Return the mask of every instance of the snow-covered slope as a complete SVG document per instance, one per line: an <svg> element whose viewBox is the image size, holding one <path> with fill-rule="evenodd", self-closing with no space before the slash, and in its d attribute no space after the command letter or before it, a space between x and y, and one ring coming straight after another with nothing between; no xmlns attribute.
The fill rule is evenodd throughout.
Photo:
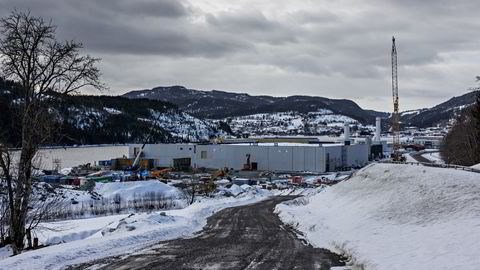
<svg viewBox="0 0 480 270"><path fill-rule="evenodd" d="M309 198L303 205L285 204L276 207L283 221L298 227L309 241L318 247L326 247L352 255L355 263L364 265L368 269L402 270L409 269L423 270L438 269L478 269L480 260L480 174L448 169L406 165L384 164L374 164L360 171L352 178Z"/></svg>
<svg viewBox="0 0 480 270"><path fill-rule="evenodd" d="M460 96L452 98L431 108L426 108L410 111L401 112L401 122L408 126L427 127L441 125L442 127L455 121L458 116L466 112L471 105L475 103L475 98L479 92L478 89L469 89L474 90Z"/></svg>
<svg viewBox="0 0 480 270"><path fill-rule="evenodd" d="M126 123L138 122L146 127L139 128L140 131L143 128L147 130L153 125L158 129L164 131L173 138L169 140L179 140L196 141L207 140L213 136L225 135L223 131L218 129L216 125L210 122L199 119L177 109L166 109L158 110L150 108L145 114L136 115L116 109L106 107L102 108L96 108L81 106L72 106L68 108L68 117L63 117L62 120L79 130L84 131L106 128L111 128L113 119L124 117L130 118ZM60 112L58 115L62 115Z"/></svg>
<svg viewBox="0 0 480 270"><path fill-rule="evenodd" d="M356 120L344 115L336 114L330 110L326 109L321 109L314 112L302 113L295 111L286 112L266 113L257 114L227 118L222 120L230 125L233 132L237 134L246 133L258 135L268 135L273 134L277 135L292 134L329 134L342 131L344 123L359 124Z"/></svg>

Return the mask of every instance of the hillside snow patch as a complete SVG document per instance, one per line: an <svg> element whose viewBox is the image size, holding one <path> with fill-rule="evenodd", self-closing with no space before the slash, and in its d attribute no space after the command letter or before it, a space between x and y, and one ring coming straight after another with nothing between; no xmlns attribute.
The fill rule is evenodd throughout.
<svg viewBox="0 0 480 270"><path fill-rule="evenodd" d="M313 245L331 249L352 256L352 261L363 265L367 269L387 270L422 269L478 269L480 262L480 174L449 169L407 165L383 164L374 164L363 169L349 180L328 188L321 192L298 203L287 203L278 205L276 209L283 221L298 228Z"/></svg>

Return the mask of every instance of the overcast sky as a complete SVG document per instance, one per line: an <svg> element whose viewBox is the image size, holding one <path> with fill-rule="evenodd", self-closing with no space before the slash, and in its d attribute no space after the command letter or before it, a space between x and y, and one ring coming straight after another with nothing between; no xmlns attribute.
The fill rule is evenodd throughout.
<svg viewBox="0 0 480 270"><path fill-rule="evenodd" d="M476 86L475 76L480 74L480 1L475 0L285 0L84 0L0 0L0 15L5 17L11 9L29 10L35 15L51 18L57 26L58 38L73 39L84 43L86 53L103 59L100 67L111 94L122 94L130 90L150 88L157 86L180 85L195 89L206 90L214 89L258 95L264 94L273 96L308 95L352 99L364 108L388 111L392 110L390 52L392 35L396 35L399 58L399 86L401 110L433 106L452 97L466 93L470 87Z"/></svg>

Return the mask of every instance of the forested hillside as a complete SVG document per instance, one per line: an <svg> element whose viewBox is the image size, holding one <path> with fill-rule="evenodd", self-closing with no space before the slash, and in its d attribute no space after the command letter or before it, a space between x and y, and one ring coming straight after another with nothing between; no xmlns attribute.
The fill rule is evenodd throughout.
<svg viewBox="0 0 480 270"><path fill-rule="evenodd" d="M365 124L374 124L375 119L375 115L364 110L353 101L345 99L331 99L322 97L293 95L288 97L256 96L252 96L244 93L237 93L214 90L210 91L203 91L186 88L182 86L173 86L169 87L158 87L147 90L132 91L125 94L123 96L134 99L141 98L145 98L170 102L179 106L179 108L191 114L201 118L218 119L264 113L269 113L273 114L281 112L289 112L294 111L305 114L311 112L316 112L324 110L329 110L334 114L346 116Z"/></svg>
<svg viewBox="0 0 480 270"><path fill-rule="evenodd" d="M133 100L115 96L85 96L81 95L63 96L53 93L44 102L48 103L50 113L55 120L56 126L55 138L45 144L60 144L64 145L79 144L124 143L142 143L146 140L151 143L160 142L200 141L223 134L215 125L196 118L178 109L176 105L166 102L156 100L140 99ZM22 97L18 95L18 86L14 83L0 79L0 136L7 137L7 141L14 146L18 146L20 142L18 130L20 124L17 119L18 106L22 106Z"/></svg>

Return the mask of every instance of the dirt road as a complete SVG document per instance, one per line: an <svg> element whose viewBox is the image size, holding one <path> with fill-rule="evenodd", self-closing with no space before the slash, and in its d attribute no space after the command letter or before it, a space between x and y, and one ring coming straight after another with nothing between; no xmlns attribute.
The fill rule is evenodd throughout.
<svg viewBox="0 0 480 270"><path fill-rule="evenodd" d="M432 161L422 156L422 155L426 153L425 152L421 152L419 153L415 153L410 155L418 162L425 163L433 163Z"/></svg>
<svg viewBox="0 0 480 270"><path fill-rule="evenodd" d="M225 209L215 214L209 218L207 224L202 231L193 238L185 239L179 239L161 242L155 247L147 250L143 253L128 256L103 259L75 267L74 269L83 269L93 265L95 269L166 269L170 270L183 269L286 269L328 269L332 266L340 266L344 265L342 257L327 250L315 248L298 238L296 232L288 226L284 225L273 211L276 204L293 198L284 196L273 198L256 204Z"/></svg>

